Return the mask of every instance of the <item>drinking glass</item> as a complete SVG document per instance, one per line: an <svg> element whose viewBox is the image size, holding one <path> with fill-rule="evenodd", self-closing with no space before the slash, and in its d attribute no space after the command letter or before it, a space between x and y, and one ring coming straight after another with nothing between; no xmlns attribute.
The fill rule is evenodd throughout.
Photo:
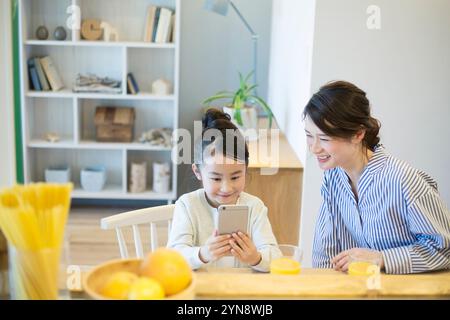
<svg viewBox="0 0 450 320"><path fill-rule="evenodd" d="M358 253L354 253L349 255L349 260L348 273L349 275L364 276L370 276L376 273L380 272L381 259L375 256L371 257L366 255L362 256L357 254Z"/></svg>
<svg viewBox="0 0 450 320"><path fill-rule="evenodd" d="M301 265L303 254L302 250L298 246L286 244L279 244L277 248L271 251L270 260L270 274L279 274L292 275L299 274L301 269Z"/></svg>

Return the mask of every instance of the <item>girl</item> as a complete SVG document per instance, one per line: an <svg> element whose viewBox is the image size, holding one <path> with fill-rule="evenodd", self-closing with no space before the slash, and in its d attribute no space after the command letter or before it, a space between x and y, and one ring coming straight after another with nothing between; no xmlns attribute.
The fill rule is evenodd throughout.
<svg viewBox="0 0 450 320"><path fill-rule="evenodd" d="M377 259L386 273L399 274L413 273L450 268L450 214L438 192L436 182L428 175L391 156L379 142L378 132L380 127L378 121L371 117L369 103L365 92L348 82L339 81L326 84L310 99L303 112L307 142L311 152L316 156L320 168L325 170L321 192L323 201L320 210L316 226L313 248L313 267L328 268L333 266L336 270L347 271L351 255L364 259Z"/></svg>
<svg viewBox="0 0 450 320"><path fill-rule="evenodd" d="M249 266L256 270L265 272L269 270L269 260L272 255L278 253L277 243L267 216L267 209L260 199L244 192L246 173L249 155L246 142L237 127L230 121L231 117L216 109L209 109L204 116L202 138L195 142L195 160L192 169L196 177L202 184L204 188L181 196L176 203L172 225L167 246L179 250L188 261L194 270L215 261L216 266ZM235 204L248 205L250 209L248 234L240 232L229 235L218 235L217 228L218 214L217 209L220 204ZM228 259L231 254L233 262Z"/></svg>

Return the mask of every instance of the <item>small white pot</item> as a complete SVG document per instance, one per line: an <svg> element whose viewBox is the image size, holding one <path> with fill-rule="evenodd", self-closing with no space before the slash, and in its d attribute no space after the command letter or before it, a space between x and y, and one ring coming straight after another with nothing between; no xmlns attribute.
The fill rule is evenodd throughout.
<svg viewBox="0 0 450 320"><path fill-rule="evenodd" d="M103 166L95 166L91 167L87 167L81 170L81 177L80 179L82 188L87 191L92 192L98 192L102 190L105 184L106 180L106 168Z"/></svg>
<svg viewBox="0 0 450 320"><path fill-rule="evenodd" d="M239 125L234 118L234 112L235 112L234 108L227 107L223 107L224 113L230 115L232 123L236 125L240 130L243 135L249 140L256 140L258 137L258 114L256 108L250 106L246 106L241 109L241 115L243 126Z"/></svg>
<svg viewBox="0 0 450 320"><path fill-rule="evenodd" d="M69 167L50 167L45 170L45 181L48 183L66 183L70 181L71 177L71 172Z"/></svg>

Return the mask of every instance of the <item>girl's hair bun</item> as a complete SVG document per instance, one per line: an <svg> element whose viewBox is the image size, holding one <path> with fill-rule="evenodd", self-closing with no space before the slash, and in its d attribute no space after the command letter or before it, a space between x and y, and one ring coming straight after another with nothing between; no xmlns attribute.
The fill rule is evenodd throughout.
<svg viewBox="0 0 450 320"><path fill-rule="evenodd" d="M237 128L231 121L231 116L223 112L218 109L213 108L209 108L206 112L202 120L203 130L212 129L237 129Z"/></svg>
<svg viewBox="0 0 450 320"><path fill-rule="evenodd" d="M202 119L203 130L202 135L195 142L195 146L194 150L195 154L194 158L195 164L199 165L203 163L204 155L211 156L217 153L220 153L229 158L240 161L245 161L246 166L248 165L249 157L248 147L245 138L235 124L232 123L230 115L227 114L218 109L212 108L207 110ZM213 133L210 137L209 133Z"/></svg>

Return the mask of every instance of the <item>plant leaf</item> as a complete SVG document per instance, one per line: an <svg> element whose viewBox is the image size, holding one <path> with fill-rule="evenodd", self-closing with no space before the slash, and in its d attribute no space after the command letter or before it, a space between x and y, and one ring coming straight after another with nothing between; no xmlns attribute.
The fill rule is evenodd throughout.
<svg viewBox="0 0 450 320"><path fill-rule="evenodd" d="M271 128L272 124L272 120L273 114L269 106L262 98L253 95L249 96L249 97L256 101L263 109L266 113L269 119L269 128Z"/></svg>
<svg viewBox="0 0 450 320"><path fill-rule="evenodd" d="M214 95L224 94L228 94L232 95L235 93L227 90L223 90L218 92Z"/></svg>
<svg viewBox="0 0 450 320"><path fill-rule="evenodd" d="M255 88L259 86L256 84L255 84L251 86L246 89L246 93L247 95L251 93L251 91Z"/></svg>
<svg viewBox="0 0 450 320"><path fill-rule="evenodd" d="M221 99L232 99L234 95L232 94L234 93L224 93L220 94L217 94L206 99L201 103L204 105L209 104L210 102Z"/></svg>
<svg viewBox="0 0 450 320"><path fill-rule="evenodd" d="M246 77L244 81L246 83L248 83L249 80L252 75L253 75L254 71L254 70L250 72Z"/></svg>
<svg viewBox="0 0 450 320"><path fill-rule="evenodd" d="M235 109L234 112L234 118L239 125L242 126L243 126L243 124L241 114L241 109Z"/></svg>
<svg viewBox="0 0 450 320"><path fill-rule="evenodd" d="M245 86L245 82L243 77L241 73L239 71L239 76L240 88L243 88Z"/></svg>
<svg viewBox="0 0 450 320"><path fill-rule="evenodd" d="M240 94L236 94L233 102L233 107L237 110L241 108L242 104L242 102Z"/></svg>

